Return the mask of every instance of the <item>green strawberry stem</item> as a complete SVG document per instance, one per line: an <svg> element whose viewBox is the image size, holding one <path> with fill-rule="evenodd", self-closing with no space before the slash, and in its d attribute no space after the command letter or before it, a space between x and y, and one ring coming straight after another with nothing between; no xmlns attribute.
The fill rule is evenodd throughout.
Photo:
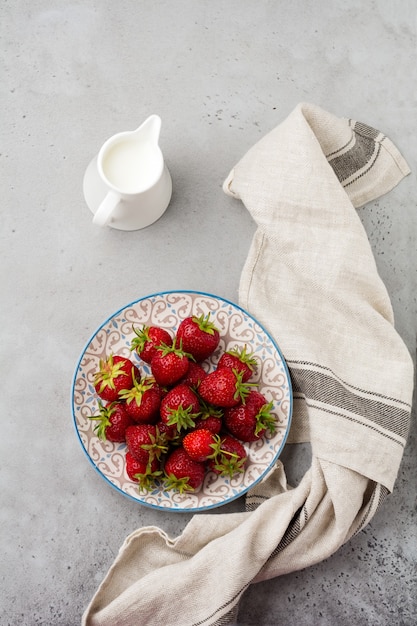
<svg viewBox="0 0 417 626"><path fill-rule="evenodd" d="M149 330L150 326L144 326L140 329L135 328L132 324L132 330L136 336L131 340L130 351L136 351L139 353L144 349L146 342L150 341Z"/></svg>
<svg viewBox="0 0 417 626"><path fill-rule="evenodd" d="M130 389L124 389L119 392L119 397L124 400L129 404L133 401L136 400L138 406L140 406L144 393L148 390L152 388L154 381L153 379L149 378L138 382L133 372L133 387Z"/></svg>
<svg viewBox="0 0 417 626"><path fill-rule="evenodd" d="M214 323L210 319L210 312L205 316L203 314L198 317L193 315L192 319L198 326L200 330L210 335L214 335L217 330L218 333L218 330Z"/></svg>
<svg viewBox="0 0 417 626"><path fill-rule="evenodd" d="M99 364L99 370L95 373L94 380L94 385L100 384L99 392L101 393L107 386L114 390L116 388L115 386L114 379L120 375L125 374L123 369L124 365L124 361L120 361L115 364L113 358L113 354L110 354L107 360L100 359Z"/></svg>
<svg viewBox="0 0 417 626"><path fill-rule="evenodd" d="M215 462L213 466L215 470L219 472L221 476L227 476L231 478L237 473L244 473L244 465L246 461L246 457L242 458L238 454L228 451L222 450L219 457Z"/></svg>
<svg viewBox="0 0 417 626"><path fill-rule="evenodd" d="M181 494L187 491L194 491L193 487L189 483L189 478L188 476L180 478L177 478L174 474L165 475L167 476L164 483L164 488L167 490L173 490L177 491Z"/></svg>
<svg viewBox="0 0 417 626"><path fill-rule="evenodd" d="M274 416L271 412L273 407L272 401L263 406L260 410L256 416L256 420L255 435L258 435L262 430L267 429L273 435L276 431L276 420Z"/></svg>
<svg viewBox="0 0 417 626"><path fill-rule="evenodd" d="M243 348L235 347L228 351L227 353L237 357L242 363L246 364L253 370L257 363L257 359L252 355L255 353L251 352L250 353L246 352L246 343Z"/></svg>
<svg viewBox="0 0 417 626"><path fill-rule="evenodd" d="M234 398L236 400L240 400L244 405L246 400L246 399L250 392L252 387L256 387L256 383L251 383L247 382L245 383L242 381L244 373L234 368L232 370L236 378Z"/></svg>
<svg viewBox="0 0 417 626"><path fill-rule="evenodd" d="M200 397L197 391L197 395L199 399L200 409L200 416L202 420L206 420L210 416L216 417L220 419L223 417L224 413L222 409L209 404Z"/></svg>
<svg viewBox="0 0 417 626"><path fill-rule="evenodd" d="M231 479L234 474L244 472L244 465L246 461L246 457L241 457L235 452L229 451L222 448L222 440L219 435L215 435L211 446L213 449L213 453L210 458L214 459L213 469L220 473L221 476L227 476Z"/></svg>
<svg viewBox="0 0 417 626"><path fill-rule="evenodd" d="M99 414L91 416L88 419L99 422L94 426L94 431L101 440L106 441L106 429L112 425L110 418L115 410L115 402L106 407L103 405L101 401L98 401L99 409Z"/></svg>
<svg viewBox="0 0 417 626"><path fill-rule="evenodd" d="M152 462L155 458L159 461L161 457L168 452L168 447L166 439L163 433L162 435L157 427L156 429L156 437L150 433L149 436L151 443L149 444L142 444L141 448L149 453L149 462Z"/></svg>
<svg viewBox="0 0 417 626"><path fill-rule="evenodd" d="M135 474L134 477L138 482L138 492L151 491L156 485L156 480L162 476L162 470L151 471L151 460L147 465L146 472L142 473Z"/></svg>
<svg viewBox="0 0 417 626"><path fill-rule="evenodd" d="M182 348L182 339L178 348L174 343L172 346L170 346L164 343L154 347L158 350L162 351L162 356L165 356L170 353L173 353L180 357L186 356L189 360L195 361L194 357L189 353L185 352Z"/></svg>
<svg viewBox="0 0 417 626"><path fill-rule="evenodd" d="M194 427L195 421L199 415L199 413L192 413L192 406L185 408L181 406L176 409L171 408L169 411L170 415L167 422L168 426L176 426L178 433L182 430L186 430Z"/></svg>

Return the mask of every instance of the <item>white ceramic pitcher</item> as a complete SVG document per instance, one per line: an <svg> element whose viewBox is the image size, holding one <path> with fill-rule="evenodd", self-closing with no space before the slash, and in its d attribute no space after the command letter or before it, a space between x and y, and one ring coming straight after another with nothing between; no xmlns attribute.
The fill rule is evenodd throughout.
<svg viewBox="0 0 417 626"><path fill-rule="evenodd" d="M93 223L102 226L107 225L122 230L137 230L150 225L162 216L169 204L172 193L172 181L159 146L159 138L162 120L156 115L151 115L137 130L129 132L121 132L108 139L101 148L97 157L90 165L84 177L84 194L88 205L94 214Z"/></svg>

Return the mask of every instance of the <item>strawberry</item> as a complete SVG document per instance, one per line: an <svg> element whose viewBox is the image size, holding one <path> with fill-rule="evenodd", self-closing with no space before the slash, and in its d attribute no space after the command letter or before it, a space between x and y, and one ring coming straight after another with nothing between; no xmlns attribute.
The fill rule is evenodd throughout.
<svg viewBox="0 0 417 626"><path fill-rule="evenodd" d="M183 440L183 446L188 455L194 460L200 462L204 462L215 455L216 441L216 435L206 429L202 428L193 431L186 434Z"/></svg>
<svg viewBox="0 0 417 626"><path fill-rule="evenodd" d="M164 344L171 347L173 341L171 336L167 330L157 326L148 326L144 325L141 329L131 328L136 335L131 342L131 350L135 350L141 359L150 365L152 359L156 352L157 346Z"/></svg>
<svg viewBox="0 0 417 626"><path fill-rule="evenodd" d="M225 434L221 438L216 451L215 456L207 461L209 469L218 475L225 476L232 478L235 473L243 473L247 459L247 454L241 442L229 434Z"/></svg>
<svg viewBox="0 0 417 626"><path fill-rule="evenodd" d="M202 428L209 430L215 434L219 434L222 428L223 410L215 407L204 402L205 401L200 400L200 406L201 412L199 416L195 421L194 430Z"/></svg>
<svg viewBox="0 0 417 626"><path fill-rule="evenodd" d="M192 316L185 318L180 324L177 330L175 341L178 345L182 344L182 348L193 356L196 362L201 362L210 356L218 346L220 339L219 331L210 320L210 314L204 316L203 313L200 317Z"/></svg>
<svg viewBox="0 0 417 626"><path fill-rule="evenodd" d="M248 442L255 441L263 437L267 429L275 433L276 425L275 416L271 413L273 405L272 401L268 403L265 397L258 390L252 390L247 397L245 403L238 406L226 409L224 415L224 422L227 429L230 433L242 441Z"/></svg>
<svg viewBox="0 0 417 626"><path fill-rule="evenodd" d="M151 461L146 462L137 460L128 450L126 453L126 472L129 478L134 482L138 482L140 490L149 490L153 488L155 479L163 474L160 468L159 461L155 458Z"/></svg>
<svg viewBox="0 0 417 626"><path fill-rule="evenodd" d="M100 359L99 365L99 369L94 376L94 385L97 395L102 399L106 401L112 402L117 400L120 392L124 389L130 389L133 385L133 376L140 378L139 370L136 367L129 359L119 356L110 355L106 360Z"/></svg>
<svg viewBox="0 0 417 626"><path fill-rule="evenodd" d="M197 396L189 386L184 384L178 384L170 390L161 402L160 411L161 420L170 426L175 425L178 431L193 427L196 419L200 411L200 405Z"/></svg>
<svg viewBox="0 0 417 626"><path fill-rule="evenodd" d="M135 422L142 423L154 423L158 420L162 394L159 386L152 377L148 377L139 381L133 380L134 386L128 390L127 389L120 392L120 397L126 401L126 411L132 417Z"/></svg>
<svg viewBox="0 0 417 626"><path fill-rule="evenodd" d="M175 384L186 375L190 363L189 359L190 355L185 352L180 348L172 346L163 345L157 347L156 353L152 359L151 364L151 371L157 383L162 386L169 386Z"/></svg>
<svg viewBox="0 0 417 626"><path fill-rule="evenodd" d="M227 367L231 369L235 369L240 372L243 372L242 382L247 382L251 377L255 369L257 362L252 353L246 353L246 345L242 348L236 347L222 354L218 362L217 367Z"/></svg>
<svg viewBox="0 0 417 626"><path fill-rule="evenodd" d="M127 428L126 433L126 443L129 452L139 461L147 463L155 458L159 459L161 455L167 452L167 448L165 439L159 432L155 425L147 424L135 424Z"/></svg>
<svg viewBox="0 0 417 626"><path fill-rule="evenodd" d="M183 447L178 447L172 451L166 460L164 470L166 478L165 485L166 489L173 489L182 493L186 491L194 490L201 486L203 482L205 474L205 464L191 459Z"/></svg>
<svg viewBox="0 0 417 626"><path fill-rule="evenodd" d="M202 381L199 387L199 395L207 402L219 407L230 407L235 406L244 401L245 398L249 392L251 384L242 382L242 378L243 374L234 369L224 368L219 368L208 374L206 378Z"/></svg>
<svg viewBox="0 0 417 626"><path fill-rule="evenodd" d="M197 390L201 382L207 375L207 373L200 364L190 360L188 369L186 374L179 382L186 384L196 390Z"/></svg>
<svg viewBox="0 0 417 626"><path fill-rule="evenodd" d="M181 438L180 434L178 431L176 425L169 425L164 422L160 419L156 424L156 426L160 433L163 438L169 443L174 445L181 442Z"/></svg>
<svg viewBox="0 0 417 626"><path fill-rule="evenodd" d="M133 424L131 417L129 416L123 403L119 402L114 402L106 406L104 406L99 400L99 415L92 416L90 419L99 422L95 425L94 430L99 438L103 440L107 440L113 442L125 442L126 429Z"/></svg>
<svg viewBox="0 0 417 626"><path fill-rule="evenodd" d="M222 419L213 415L209 415L204 418L200 416L195 421L194 425L193 430L201 429L206 429L215 434L219 434L222 428Z"/></svg>

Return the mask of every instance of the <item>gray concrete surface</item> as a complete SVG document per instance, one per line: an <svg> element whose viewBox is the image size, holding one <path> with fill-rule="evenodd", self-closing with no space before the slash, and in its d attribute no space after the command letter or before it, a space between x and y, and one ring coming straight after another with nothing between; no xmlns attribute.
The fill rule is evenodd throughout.
<svg viewBox="0 0 417 626"><path fill-rule="evenodd" d="M223 194L221 185L229 170L253 143L283 120L299 101L311 101L338 115L355 118L382 130L397 144L413 171L393 192L359 211L392 300L398 330L415 358L417 319L417 184L416 4L414 0L336 1L189 1L5 0L0 4L1 52L1 320L1 433L0 437L1 525L0 573L1 579L0 624L5 625L79 625L81 614L114 559L125 536L139 526L156 524L176 537L191 516L149 510L117 494L91 469L74 434L69 401L72 374L84 344L100 323L126 303L158 290L191 289L208 291L236 301L239 278L255 227L244 206ZM369 526L328 560L308 569L250 587L240 604L239 626L311 625L332 626L411 626L417 623L416 426L414 409L413 424L394 492ZM128 233L94 226L81 192L85 168L106 138L121 130L134 129L152 112L163 118L161 145L174 181L174 195L167 213L149 229ZM302 460L288 465L294 481L302 472ZM239 501L228 510L241 509Z"/></svg>

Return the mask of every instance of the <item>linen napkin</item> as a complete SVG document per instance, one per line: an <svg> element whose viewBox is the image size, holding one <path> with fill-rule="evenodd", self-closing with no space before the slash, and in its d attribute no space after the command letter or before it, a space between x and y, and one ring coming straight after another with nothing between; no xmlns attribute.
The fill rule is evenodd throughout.
<svg viewBox="0 0 417 626"><path fill-rule="evenodd" d="M389 191L410 171L406 162L388 137L365 124L335 116L311 104L299 104L283 122L252 147L231 172L224 183L225 192L241 200L258 225L241 278L239 303L256 317L276 339L289 366L294 392L294 409L289 443L311 441L312 464L296 488L289 487L281 461L267 479L246 496L246 513L195 515L178 538L172 538L156 526L138 529L128 537L82 618L84 626L222 625L236 623L239 599L249 584L298 570L327 558L369 522L394 486L408 431L413 389L413 365L410 355L396 331L388 294L377 272L370 246L355 208Z"/></svg>

